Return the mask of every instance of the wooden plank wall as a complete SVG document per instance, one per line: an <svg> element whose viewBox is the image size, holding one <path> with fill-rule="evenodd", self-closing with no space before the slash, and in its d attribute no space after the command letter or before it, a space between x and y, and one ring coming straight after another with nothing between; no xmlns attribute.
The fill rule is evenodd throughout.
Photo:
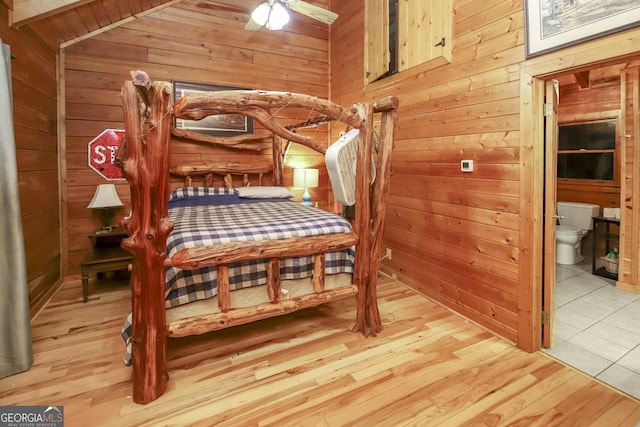
<svg viewBox="0 0 640 427"><path fill-rule="evenodd" d="M387 95L398 95L400 104L384 245L392 249L392 259L383 261L383 272L393 274L416 289L527 349L539 348L538 319L542 272L531 267L543 237L534 234L533 224L543 216L534 210L540 195L530 184L538 181L539 141L531 141L534 132L522 135L520 113L532 92L521 84L521 71L526 68L533 75L549 74L569 66L563 52L525 61L523 3L500 0L489 3L454 0L452 63L432 70L419 66L365 87L363 71L363 15L361 2L331 2L332 9L340 15L340 25L331 27L331 92L334 101L344 104L363 98L371 100ZM576 48L571 57L572 61L602 60L610 46L620 46L619 55L635 51L631 44L612 41L603 49ZM466 174L459 171L462 159L475 160L475 172Z"/></svg>
<svg viewBox="0 0 640 427"><path fill-rule="evenodd" d="M636 142L640 136L640 105L640 72L636 63L624 71L622 100L625 104L623 111L625 115L624 120L624 133L626 137L624 142L622 188L621 225L619 276L617 287L634 292L640 292L639 276L640 272L640 210L634 209L640 188L640 145Z"/></svg>
<svg viewBox="0 0 640 427"><path fill-rule="evenodd" d="M57 107L56 54L42 42L43 41L27 28L16 30L8 27L8 9L4 2L0 5L0 37L4 43L10 45L15 58L12 62L12 75L14 119L20 200L26 257L30 304L33 312L37 311L61 278L60 264L59 201L57 142Z"/></svg>
<svg viewBox="0 0 640 427"><path fill-rule="evenodd" d="M96 186L105 181L87 166L87 143L105 128L123 128L120 92L122 81L129 79L129 70L139 69L147 71L154 80L176 80L257 89L285 91L328 97L328 27L293 12L286 31L269 31L265 29L255 32L243 30L248 15L233 12L234 7L250 11L257 2L248 0L236 1L233 7L218 8L196 0L187 0L65 48L66 124L66 175L68 202L68 276L79 274L79 265L90 244L86 234L101 226L98 217L87 208ZM189 159L242 160L243 154L236 151L195 146L176 141L172 153L172 162ZM285 183L292 183L292 167L323 167L324 158L303 147L292 147L288 154L285 172ZM328 181L326 171L322 170L319 188L311 191L313 199L319 201L321 207L327 207ZM118 214L127 214L129 207L128 185L123 182L116 185L125 206ZM327 142L328 125L306 131L322 143ZM289 120L304 120L295 113L288 114ZM263 153L263 160L270 161L271 152ZM292 189L301 199L302 189ZM256 128L255 133L264 133L262 129ZM327 7L321 0L315 4Z"/></svg>
<svg viewBox="0 0 640 427"><path fill-rule="evenodd" d="M363 20L359 2L331 2L342 21L340 26L332 28L331 64L332 68L331 91L335 102L347 103L361 97L375 99L387 95L399 95L400 105L384 244L392 249L392 261L385 260L385 270L424 293L468 316L513 341L517 340L518 268L519 121L519 68L513 65L523 60L524 51L517 40L523 33L523 4L501 1L488 6L477 2L454 2L453 64L419 73L420 66L364 88L362 52ZM470 175L459 172L462 159L473 159L477 170ZM349 40L341 44L334 40Z"/></svg>

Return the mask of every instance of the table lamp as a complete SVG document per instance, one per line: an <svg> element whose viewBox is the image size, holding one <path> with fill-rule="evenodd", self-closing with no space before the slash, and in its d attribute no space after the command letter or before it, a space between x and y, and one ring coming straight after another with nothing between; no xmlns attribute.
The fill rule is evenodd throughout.
<svg viewBox="0 0 640 427"><path fill-rule="evenodd" d="M310 188L314 188L318 187L318 183L319 173L318 169L300 169L296 168L294 171L293 186L295 187L304 188L305 190L303 197L303 204L308 206L312 206L311 197L308 190Z"/></svg>
<svg viewBox="0 0 640 427"><path fill-rule="evenodd" d="M97 187L92 200L87 207L91 209L100 209L99 214L103 224L102 231L110 231L113 227L111 223L114 215L113 208L124 206L118 195L114 184L99 184Z"/></svg>

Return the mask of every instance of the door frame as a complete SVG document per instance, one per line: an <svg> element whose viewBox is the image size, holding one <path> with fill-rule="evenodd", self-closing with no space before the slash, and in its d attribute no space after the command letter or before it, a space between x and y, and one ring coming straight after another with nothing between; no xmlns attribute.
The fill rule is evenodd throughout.
<svg viewBox="0 0 640 427"><path fill-rule="evenodd" d="M520 71L520 206L521 260L518 271L520 280L519 293L518 340L517 345L525 351L538 351L543 347L543 327L542 323L544 303L542 291L552 292L555 285L555 249L553 253L553 264L550 259L545 262L546 256L544 252L545 226L544 208L547 195L545 184L545 135L544 116L545 82L557 76L624 62L638 58L640 54L639 53L600 58L591 62L582 63L575 57L573 62L568 60L569 55L559 61L548 60L543 62L533 60L524 63ZM553 274L546 274L545 270L554 269ZM555 218L546 219L555 222Z"/></svg>
<svg viewBox="0 0 640 427"><path fill-rule="evenodd" d="M557 80L545 80L544 124L545 128L544 149L545 154L544 179L544 210L543 255L542 317L542 347L551 348L554 342L555 296L555 287L556 279L555 275L556 245L557 199L557 168L559 84Z"/></svg>

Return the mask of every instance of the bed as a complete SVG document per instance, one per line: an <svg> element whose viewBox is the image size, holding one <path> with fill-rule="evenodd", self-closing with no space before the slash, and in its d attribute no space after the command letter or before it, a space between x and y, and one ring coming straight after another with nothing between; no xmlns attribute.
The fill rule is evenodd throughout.
<svg viewBox="0 0 640 427"><path fill-rule="evenodd" d="M244 242L332 235L353 232L350 223L340 216L292 201L293 195L284 187L243 187L239 188L199 187L183 187L170 192L168 206L168 216L174 226L167 239L167 256L171 257L185 249ZM169 318L177 320L187 312L192 316L202 306L208 311L222 312L217 297L217 264L192 270L179 268L172 265L166 268L165 309L182 308L168 311ZM242 308L270 302L270 296L260 287L268 284L269 263L264 258L232 262L227 267L230 296L229 307ZM288 284L279 289L279 297L284 300L314 292L304 285L311 284L315 273L314 255L281 258L279 268L280 283ZM353 246L326 253L323 266L325 277L324 287L317 284L318 289L332 289L351 284L355 247ZM131 315L123 328L123 337L126 343L125 364L131 365ZM193 303L210 299L199 306Z"/></svg>
<svg viewBox="0 0 640 427"><path fill-rule="evenodd" d="M351 330L375 337L382 329L376 298L376 281L382 238L398 99L389 97L377 102L358 104L348 108L308 95L280 92L252 91L222 91L185 96L173 105L171 85L167 82L152 82L144 71L132 71L132 81L125 82L122 89L126 136L118 155L118 161L130 186L132 211L122 223L129 235L121 245L132 254L132 313L126 335L130 350L128 361L132 362L133 400L143 404L155 400L165 392L168 379L166 364L166 339L204 333L288 313L343 298L356 297L357 315ZM353 225L340 216L294 202L284 184L283 171L287 147L293 142L325 154L326 146L298 130L328 122L337 129L360 129L357 165L375 163L376 179L372 180L371 168L356 167L356 215ZM195 120L218 114L243 114L252 118L271 133L271 164L218 162L214 159L171 165L169 153L172 136L202 140L202 135L186 135L173 128L173 117ZM314 112L299 123L286 125L279 122L274 112L292 108ZM212 137L210 143L244 146L237 138ZM172 176L182 178L184 186L171 191ZM192 227L195 223L200 229L196 234Z"/></svg>

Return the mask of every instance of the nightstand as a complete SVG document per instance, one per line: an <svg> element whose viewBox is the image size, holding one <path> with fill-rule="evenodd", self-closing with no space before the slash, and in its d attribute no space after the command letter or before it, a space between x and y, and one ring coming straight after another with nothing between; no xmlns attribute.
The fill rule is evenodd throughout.
<svg viewBox="0 0 640 427"><path fill-rule="evenodd" d="M86 304L88 298L88 288L89 274L93 272L107 272L127 269L132 260L132 255L127 251L120 247L121 240L127 236L123 229L115 227L108 231L99 230L88 235L92 243L92 251L85 256L81 263L81 268L83 292L83 299Z"/></svg>

